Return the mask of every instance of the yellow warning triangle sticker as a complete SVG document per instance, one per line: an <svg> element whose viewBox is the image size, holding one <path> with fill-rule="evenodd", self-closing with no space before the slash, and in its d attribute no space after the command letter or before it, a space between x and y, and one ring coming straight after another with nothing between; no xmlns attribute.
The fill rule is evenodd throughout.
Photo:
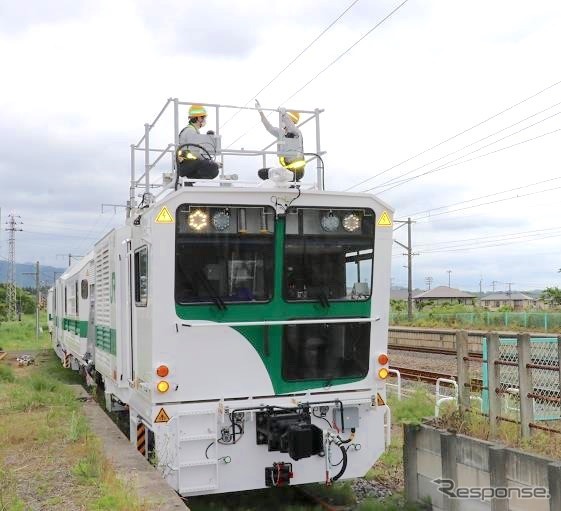
<svg viewBox="0 0 561 511"><path fill-rule="evenodd" d="M154 423L167 423L170 419L168 415L164 409L162 408L161 408L155 419Z"/></svg>
<svg viewBox="0 0 561 511"><path fill-rule="evenodd" d="M174 220L166 206L164 206L159 213L156 218L154 222L164 224L174 223Z"/></svg>
<svg viewBox="0 0 561 511"><path fill-rule="evenodd" d="M377 392L376 398L376 402L377 406L381 406L385 405L385 402L381 395L378 393Z"/></svg>
<svg viewBox="0 0 561 511"><path fill-rule="evenodd" d="M387 212L388 211L383 211L378 221L378 226L384 227L388 227L392 226L392 222Z"/></svg>

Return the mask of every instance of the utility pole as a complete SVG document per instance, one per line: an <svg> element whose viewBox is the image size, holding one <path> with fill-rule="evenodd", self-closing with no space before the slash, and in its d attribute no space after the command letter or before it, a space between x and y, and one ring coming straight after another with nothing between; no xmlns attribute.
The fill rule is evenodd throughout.
<svg viewBox="0 0 561 511"><path fill-rule="evenodd" d="M495 285L501 282L493 280L492 283L492 290L494 294L495 290Z"/></svg>
<svg viewBox="0 0 561 511"><path fill-rule="evenodd" d="M39 337L39 319L40 297L40 284L39 280L40 270L40 264L38 260L36 263L36 272L24 272L23 275L35 275L36 299L36 340L38 343Z"/></svg>
<svg viewBox="0 0 561 511"><path fill-rule="evenodd" d="M71 266L72 260L74 258L81 258L84 256L80 255L76 255L69 253L67 254L57 254L57 257L68 257L68 266Z"/></svg>
<svg viewBox="0 0 561 511"><path fill-rule="evenodd" d="M433 281L433 277L432 276L429 276L425 277L425 282L427 285L429 290L431 289L431 285Z"/></svg>
<svg viewBox="0 0 561 511"><path fill-rule="evenodd" d="M479 294L481 298L483 296L482 287L482 281L483 283L482 277L479 282Z"/></svg>
<svg viewBox="0 0 561 511"><path fill-rule="evenodd" d="M412 251L411 228L412 222L411 218L408 218L407 221L402 221L394 220L395 223L400 223L401 225L395 229L394 228L394 232L398 229L407 224L408 230L408 241L407 245L402 244L396 240L393 241L396 243L408 251L402 255L408 255L408 262L407 266L408 272L408 319L410 322L413 318L412 303L413 303L412 296L412 256L419 254L417 253L413 253Z"/></svg>
<svg viewBox="0 0 561 511"><path fill-rule="evenodd" d="M447 270L448 276L448 286L450 289L451 285L451 276L452 270Z"/></svg>
<svg viewBox="0 0 561 511"><path fill-rule="evenodd" d="M8 319L12 321L16 319L17 299L16 292L17 288L16 283L15 256L15 250L16 246L15 241L15 233L18 231L23 231L23 229L18 226L23 225L20 219L21 217L16 215L10 214L6 223L9 226L5 229L9 232L9 238L8 279L6 296L8 312Z"/></svg>
<svg viewBox="0 0 561 511"><path fill-rule="evenodd" d="M515 282L506 282L508 283L504 283L508 285L508 291L507 293L509 297L511 294L511 285L515 284L513 283Z"/></svg>

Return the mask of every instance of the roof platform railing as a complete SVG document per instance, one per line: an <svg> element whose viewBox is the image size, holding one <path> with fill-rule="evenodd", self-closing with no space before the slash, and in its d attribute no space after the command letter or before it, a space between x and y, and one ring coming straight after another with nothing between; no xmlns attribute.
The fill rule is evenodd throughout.
<svg viewBox="0 0 561 511"><path fill-rule="evenodd" d="M231 148L231 144L225 148L221 147L221 128L241 111L259 111L256 107L214 104L210 103L181 101L176 98L169 98L152 122L144 124L144 133L137 143L130 146L130 168L131 172L129 208L137 207L137 197L143 196L141 202L148 203L178 184L198 183L202 185L233 186L262 186L262 182L238 180L236 174L225 174L225 157L260 157L262 166L267 168L267 157L280 156L274 145L284 145L284 137L277 138L261 149ZM180 120L180 109L195 104L201 105L210 110L214 110L214 126L213 135L219 142L212 155L220 161L220 174L215 180L196 180L181 178L177 179L176 152L179 146ZM314 121L315 141L315 152L304 152L306 163L317 161L316 179L311 187L308 183L299 185L308 188L323 189L324 171L322 156L326 152L321 150L319 115L324 111L321 109L308 110L288 108L261 108L262 112L277 113L280 127L282 114L290 110L298 111L304 118L297 124L298 128ZM169 140L174 140L163 147L151 146L151 137L152 131L171 107L173 111L172 132ZM170 172L162 173L162 182L155 182L151 175L157 165L167 157L170 157ZM221 115L226 110L237 110L225 123L221 124ZM143 170L137 177L137 166L141 168L140 158L137 160L137 152L143 155ZM234 143L244 136L247 132L235 140ZM164 126L165 132L170 128Z"/></svg>

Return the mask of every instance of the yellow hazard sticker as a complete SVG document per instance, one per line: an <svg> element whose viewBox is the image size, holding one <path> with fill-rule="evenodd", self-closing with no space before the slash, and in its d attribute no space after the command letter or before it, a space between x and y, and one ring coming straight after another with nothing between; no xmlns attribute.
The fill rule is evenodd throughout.
<svg viewBox="0 0 561 511"><path fill-rule="evenodd" d="M161 210L157 216L155 220L155 223L166 224L174 223L174 220L172 216L166 206L163 206Z"/></svg>
<svg viewBox="0 0 561 511"><path fill-rule="evenodd" d="M376 398L376 402L377 406L381 406L385 405L385 402L381 395L378 393L377 392Z"/></svg>
<svg viewBox="0 0 561 511"><path fill-rule="evenodd" d="M170 418L164 409L165 408L161 408L155 419L154 423L165 423L169 422Z"/></svg>
<svg viewBox="0 0 561 511"><path fill-rule="evenodd" d="M377 225L381 227L390 227L392 226L392 222L387 212L388 211L383 211L378 221Z"/></svg>

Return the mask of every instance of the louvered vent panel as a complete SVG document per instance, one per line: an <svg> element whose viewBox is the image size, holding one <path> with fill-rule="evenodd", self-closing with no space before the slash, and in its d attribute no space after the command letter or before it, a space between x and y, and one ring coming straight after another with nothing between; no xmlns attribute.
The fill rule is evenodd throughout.
<svg viewBox="0 0 561 511"><path fill-rule="evenodd" d="M109 248L106 248L96 254L95 264L96 280L96 300L95 304L96 314L96 323L101 326L111 327L111 280L109 254Z"/></svg>

